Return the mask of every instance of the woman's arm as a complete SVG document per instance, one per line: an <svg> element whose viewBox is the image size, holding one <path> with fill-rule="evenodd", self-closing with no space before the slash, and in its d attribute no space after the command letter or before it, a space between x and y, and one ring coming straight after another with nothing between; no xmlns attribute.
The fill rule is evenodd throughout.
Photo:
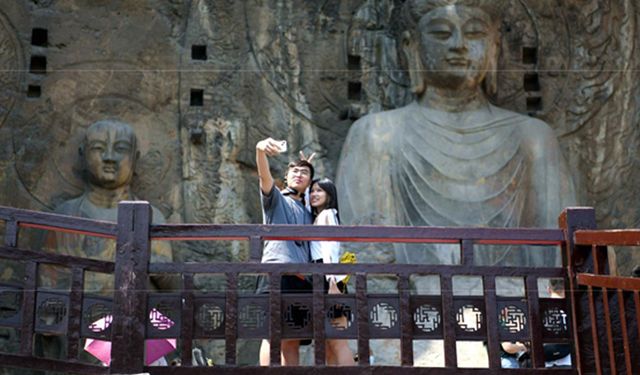
<svg viewBox="0 0 640 375"><path fill-rule="evenodd" d="M323 256L323 263L338 263L340 255L340 242L334 241L321 241L322 252ZM317 225L338 225L336 213L334 209L324 209L318 216L316 222Z"/></svg>

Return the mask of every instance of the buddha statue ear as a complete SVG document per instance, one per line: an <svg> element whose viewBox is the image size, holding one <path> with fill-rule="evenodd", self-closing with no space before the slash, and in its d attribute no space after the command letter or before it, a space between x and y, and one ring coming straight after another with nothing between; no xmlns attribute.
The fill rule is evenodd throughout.
<svg viewBox="0 0 640 375"><path fill-rule="evenodd" d="M84 145L82 145L77 148L78 153L78 164L75 165L77 165L79 169L78 170L82 176L85 174L87 169L86 164L84 148Z"/></svg>
<svg viewBox="0 0 640 375"><path fill-rule="evenodd" d="M405 59L407 63L407 67L410 78L411 91L419 97L424 92L426 88L423 74L424 70L418 49L417 43L411 35L410 31L405 31L402 35L401 42L402 40L402 48Z"/></svg>
<svg viewBox="0 0 640 375"><path fill-rule="evenodd" d="M136 173L137 165L140 160L141 156L141 152L140 151L136 149L133 153L132 167L132 176Z"/></svg>
<svg viewBox="0 0 640 375"><path fill-rule="evenodd" d="M483 87L485 92L488 97L492 99L496 98L498 89L498 66L500 46L498 41L496 41L490 54L490 58L485 78L483 82Z"/></svg>

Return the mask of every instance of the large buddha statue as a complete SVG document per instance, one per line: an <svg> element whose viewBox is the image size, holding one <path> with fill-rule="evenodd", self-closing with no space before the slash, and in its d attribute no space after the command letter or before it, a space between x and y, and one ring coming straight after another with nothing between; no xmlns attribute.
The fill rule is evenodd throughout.
<svg viewBox="0 0 640 375"><path fill-rule="evenodd" d="M406 28L402 35L401 47L411 80L415 101L399 109L368 115L357 121L351 128L343 148L337 176L343 222L350 224L376 224L410 226L527 227L556 227L558 216L563 208L575 203L574 189L554 133L545 122L494 106L489 99L496 93L500 11L506 4L506 0L407 0L402 8L403 24ZM476 264L558 265L559 254L552 250L503 248L476 252ZM459 251L450 245L395 244L396 261L403 263L455 264L459 262Z"/></svg>

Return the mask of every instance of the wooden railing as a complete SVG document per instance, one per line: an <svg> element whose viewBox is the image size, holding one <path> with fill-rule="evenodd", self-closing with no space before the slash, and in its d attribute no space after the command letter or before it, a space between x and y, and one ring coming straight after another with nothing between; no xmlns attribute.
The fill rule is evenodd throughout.
<svg viewBox="0 0 640 375"><path fill-rule="evenodd" d="M0 219L5 220L5 246L0 249L0 258L22 262L26 269L24 284L0 286L0 293L13 293L22 297L19 315L0 319L0 325L21 331L20 350L15 353L0 353L0 366L93 374L149 372L153 374L203 374L212 372L210 367L191 367L192 341L198 339L225 339L225 364L216 366L215 372L260 373L278 371L290 373L309 372L309 367L280 367L279 343L286 338L309 338L321 343L330 338L356 339L359 358L369 358L370 339L393 338L400 340L400 363L396 366L375 367L362 360L356 368L325 367L325 345L314 345L314 373L392 373L399 371L421 373L426 369L414 367L413 340L443 340L444 367L427 369L431 374L490 374L515 371L529 375L544 370L543 344L549 342L575 343L575 366L567 369L554 369L554 374L589 373L602 370L593 359L600 354L593 350L594 339L590 329L594 315L587 304L590 293L584 286L587 276L578 273L601 273L603 256L586 251L580 236L581 230L596 228L593 209L567 209L560 218L560 229L368 227L271 226L259 225L196 225L192 224L152 225L150 206L145 202L124 202L119 206L118 223L110 223L0 207ZM332 240L352 242L417 243L446 243L459 245L461 263L457 265L385 264L257 264L263 240ZM248 240L252 263L149 263L151 240L161 241L196 240L217 241ZM19 228L32 228L117 239L115 262L85 259L20 248L18 238ZM563 268L474 266L478 244L560 246L563 250ZM147 338L180 338L181 367L148 367L144 365L144 343ZM271 367L237 366L236 341L241 338L269 339L271 343ZM46 263L71 268L72 284L69 293L57 293L37 288L38 267ZM503 341L524 341L530 343L532 368L509 370L500 368L499 344ZM67 358L54 360L33 357L33 333L61 334L67 337ZM81 363L77 358L84 338L108 339L113 343L111 367ZM84 275L88 271L114 274L116 287L111 304L82 292ZM458 368L457 340L487 342L488 368ZM311 295L283 295L279 289L280 276L288 273L303 273L312 275L314 289ZM260 273L269 275L271 294L263 295L237 293L239 275ZM178 293L151 293L146 284L149 274L181 274L182 286ZM325 274L351 274L355 280L355 294L325 295L323 280ZM113 320L110 329L103 332L87 332L87 312L96 304L109 305ZM63 320L53 327L37 319L39 303L57 297L67 309ZM195 290L194 277L201 273L225 275L226 292L202 294ZM538 279L563 278L569 287L568 299L540 298ZM441 295L420 295L411 292L410 279L414 275L436 275L440 282ZM394 274L397 278L397 293L375 294L367 290L367 276L373 274ZM482 297L453 294L453 282L456 277L472 275L482 278ZM521 297L505 297L496 294L496 279L500 277L520 277L526 292ZM337 329L328 322L327 313L337 303L351 308L352 324L345 329ZM283 311L294 305L306 307L313 323L303 327L291 327L283 317ZM158 330L148 323L149 310L160 305L175 324L168 329ZM221 314L213 325L198 321L198 312L205 305ZM475 313L478 320L474 327L466 326L455 316L461 311ZM373 310L390 312L395 317L384 324L374 321ZM568 314L568 320L550 327L548 314ZM439 319L437 324L421 324L418 311ZM505 312L517 323L510 329L497 317ZM258 320L250 322L243 320L247 311L259 311ZM629 334L629 344L638 347L637 334ZM639 311L637 305L624 311ZM634 352L629 354L632 368Z"/></svg>
<svg viewBox="0 0 640 375"><path fill-rule="evenodd" d="M591 348L583 354L584 364L599 374L610 373L640 374L640 278L619 277L608 275L607 258L608 246L620 247L640 245L640 230L630 229L627 230L578 230L574 234L575 251L589 254L588 258L592 260L591 267L583 273L576 273L577 296L583 300L579 307L588 311L589 318L578 330L584 334L582 347Z"/></svg>

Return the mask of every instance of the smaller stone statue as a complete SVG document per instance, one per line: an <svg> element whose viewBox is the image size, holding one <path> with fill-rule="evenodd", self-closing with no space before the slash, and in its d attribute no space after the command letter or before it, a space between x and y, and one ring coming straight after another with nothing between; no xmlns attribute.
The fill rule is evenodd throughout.
<svg viewBox="0 0 640 375"><path fill-rule="evenodd" d="M67 215L107 221L117 221L117 205L122 200L137 200L131 190L131 184L139 154L136 135L130 125L116 120L101 120L91 125L87 130L82 143L79 148L86 188L83 194L65 202L56 208L55 212ZM60 254L115 261L115 240L73 234L57 233L47 238L47 247ZM110 294L113 289L113 279L87 276L85 280L85 292L96 292L103 291ZM152 245L151 262L172 262L172 250L167 242L157 242ZM166 222L163 214L153 206L153 222L157 224ZM155 286L166 290L169 285L161 285L163 280L153 279Z"/></svg>
<svg viewBox="0 0 640 375"><path fill-rule="evenodd" d="M137 200L131 190L131 184L139 154L136 135L130 125L116 120L101 120L91 125L87 130L79 150L86 187L82 195L64 202L56 208L55 213L106 221L117 221L117 204L123 200ZM116 244L115 240L68 233L50 232L45 239L45 248L49 251L64 255L114 261ZM64 358L66 354L65 337L42 334L35 337L34 350L36 355L57 359ZM96 294L111 298L114 291L114 279L112 275L87 272L84 279L84 293ZM70 273L44 266L39 273L39 287L63 289L70 287ZM172 262L172 247L165 242L152 243L151 262ZM175 290L179 280L169 276L155 277L151 278L152 287L165 290ZM159 210L153 207L153 223L165 223L165 218ZM87 360L93 361L86 352L81 355Z"/></svg>

